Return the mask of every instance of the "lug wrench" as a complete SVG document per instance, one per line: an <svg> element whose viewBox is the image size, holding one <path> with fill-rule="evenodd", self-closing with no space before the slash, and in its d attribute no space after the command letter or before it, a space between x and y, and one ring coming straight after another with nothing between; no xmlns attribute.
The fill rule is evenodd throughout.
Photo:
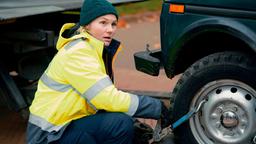
<svg viewBox="0 0 256 144"><path fill-rule="evenodd" d="M161 129L161 124L159 119L157 122L157 124L154 130L153 137L153 142L157 142L161 141L164 137L171 133L172 133L172 131L186 121L199 111L202 107L205 102L207 102L207 100L205 99L201 101L198 106L193 108L186 114L179 119L170 126L167 127L163 129Z"/></svg>

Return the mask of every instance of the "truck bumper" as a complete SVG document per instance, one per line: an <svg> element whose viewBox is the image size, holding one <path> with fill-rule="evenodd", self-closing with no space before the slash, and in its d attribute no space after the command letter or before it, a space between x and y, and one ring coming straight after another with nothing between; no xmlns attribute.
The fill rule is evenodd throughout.
<svg viewBox="0 0 256 144"><path fill-rule="evenodd" d="M148 74L153 76L157 76L159 75L159 71L161 66L161 53L160 48L159 50L149 51L144 51L138 52L134 54L135 65L137 70Z"/></svg>

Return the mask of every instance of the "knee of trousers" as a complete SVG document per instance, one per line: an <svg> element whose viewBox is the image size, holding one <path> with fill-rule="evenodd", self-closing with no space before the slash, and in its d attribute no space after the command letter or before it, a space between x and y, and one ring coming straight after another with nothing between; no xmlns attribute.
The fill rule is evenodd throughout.
<svg viewBox="0 0 256 144"><path fill-rule="evenodd" d="M112 118L116 119L113 122L115 123L116 129L116 134L120 134L120 133L128 135L133 135L134 128L133 126L134 122L132 118L132 117L129 116L123 113L113 113L113 117Z"/></svg>

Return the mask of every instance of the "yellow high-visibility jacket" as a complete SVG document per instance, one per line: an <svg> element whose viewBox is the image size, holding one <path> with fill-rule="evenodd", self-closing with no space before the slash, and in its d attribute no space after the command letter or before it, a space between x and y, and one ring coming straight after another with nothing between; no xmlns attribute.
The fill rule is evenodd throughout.
<svg viewBox="0 0 256 144"><path fill-rule="evenodd" d="M73 27L75 25L70 23L63 26L60 32L60 35L57 44L58 53L54 57L47 69L41 77L38 83L38 88L36 92L35 97L30 108L30 114L28 128L28 143L37 143L53 141L56 138L49 138L49 135L54 134L62 133L67 125L73 120L79 119L79 118L94 114L99 110L104 110L108 112L123 112L131 116L158 118L160 117L161 105L159 101L151 98L139 96L117 90L113 84L109 75L107 74L105 65L109 62L103 60L102 56L104 47L104 43L98 40L86 32L75 35L71 37L63 37L64 31Z"/></svg>

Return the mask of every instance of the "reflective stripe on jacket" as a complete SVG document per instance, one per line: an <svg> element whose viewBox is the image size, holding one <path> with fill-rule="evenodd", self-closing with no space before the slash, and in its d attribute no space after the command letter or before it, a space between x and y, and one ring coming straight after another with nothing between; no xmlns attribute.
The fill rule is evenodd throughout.
<svg viewBox="0 0 256 144"><path fill-rule="evenodd" d="M73 120L86 116L94 114L99 110L103 110L111 112L123 112L133 117L135 113L139 116L148 115L153 111L153 117L159 117L160 108L153 108L161 104L157 100L153 106L151 101L155 101L147 98L142 99L135 95L117 90L113 84L110 78L107 74L104 62L102 58L103 48L104 44L87 33L86 32L67 38L61 37L64 31L74 26L74 24L65 24L61 29L59 38L57 44L58 53L57 53L40 79L38 84L38 88L31 106L30 107L30 113L29 124L33 125L38 133L42 133L37 130L49 133L57 132L63 129ZM30 130L28 136L28 142L35 143L36 138L31 136ZM139 107L139 102L141 106L140 109ZM142 113L137 111L139 109ZM48 140L49 143L52 140Z"/></svg>

